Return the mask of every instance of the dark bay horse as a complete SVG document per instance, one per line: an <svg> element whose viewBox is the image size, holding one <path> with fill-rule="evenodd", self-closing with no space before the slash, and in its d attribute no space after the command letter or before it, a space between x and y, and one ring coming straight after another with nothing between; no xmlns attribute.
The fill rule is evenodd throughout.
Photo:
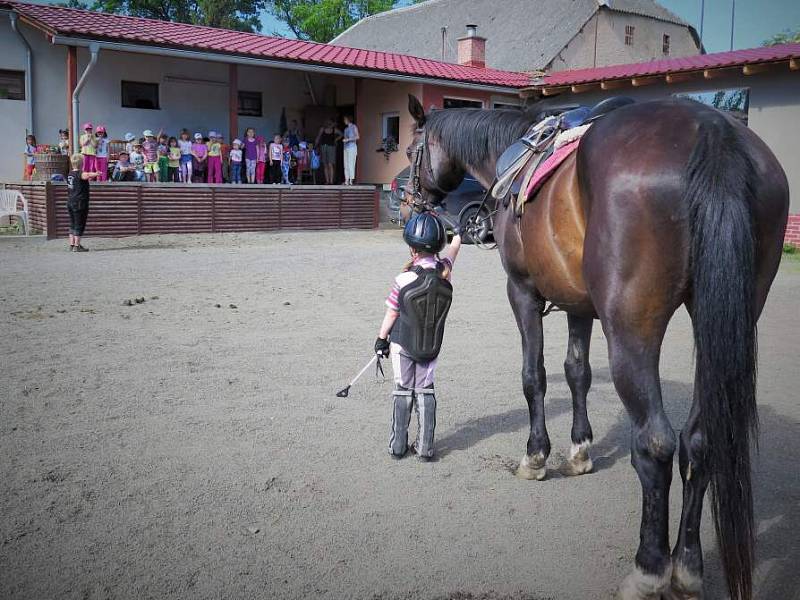
<svg viewBox="0 0 800 600"><path fill-rule="evenodd" d="M701 512L705 490L711 483L711 506L731 599L749 600L752 595L754 527L750 472L750 437L756 433L756 324L780 261L789 205L788 180L774 155L752 131L720 112L690 100L668 99L624 106L595 123L586 133L577 152L567 159L517 218L512 208L500 208L495 220L495 235L507 277L507 292L522 337L523 389L530 413L530 436L517 475L531 479L543 479L550 448L544 413L546 382L543 354L542 312L547 300L567 312L569 336L565 370L573 401L572 448L568 468L575 475L592 469L589 451L593 436L585 407L590 382L589 343L594 319L599 319L606 337L612 380L632 422L631 457L642 486L640 542L633 571L621 585L622 599L702 598ZM447 192L456 188L467 171L488 188L494 180L496 158L528 129L534 118L521 112L456 109L426 113L413 95L408 107L418 126L408 153L413 168L406 197L415 192L418 208L437 206ZM671 316L683 304L692 318L696 356L693 404L678 441L663 409L659 372L660 345ZM669 544L668 498L676 447L683 486L683 507L677 540L671 552Z"/></svg>

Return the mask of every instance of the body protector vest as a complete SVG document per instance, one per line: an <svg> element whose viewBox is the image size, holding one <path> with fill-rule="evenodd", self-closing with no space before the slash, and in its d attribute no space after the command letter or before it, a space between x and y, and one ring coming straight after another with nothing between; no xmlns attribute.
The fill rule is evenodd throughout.
<svg viewBox="0 0 800 600"><path fill-rule="evenodd" d="M417 279L402 288L398 296L399 315L391 333L392 342L399 344L410 357L418 362L428 362L436 358L440 352L443 339L446 318L452 302L452 285L441 274L441 268L427 269L418 266L411 270L417 274Z"/></svg>

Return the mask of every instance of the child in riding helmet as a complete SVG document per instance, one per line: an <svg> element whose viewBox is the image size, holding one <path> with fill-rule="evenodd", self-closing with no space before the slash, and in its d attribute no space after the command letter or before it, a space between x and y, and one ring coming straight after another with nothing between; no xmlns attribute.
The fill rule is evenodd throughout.
<svg viewBox="0 0 800 600"><path fill-rule="evenodd" d="M391 356L395 384L389 452L393 458L402 458L408 450L408 428L413 407L417 413L418 423L417 441L409 448L422 460L430 460L434 453L433 443L436 420L436 401L434 389L434 374L452 294L450 275L461 244L461 238L457 230L445 254L438 256L446 244L446 232L440 220L430 213L422 213L412 217L405 226L403 237L410 249L411 259L396 278L386 301L386 311L375 345L375 353L384 357Z"/></svg>

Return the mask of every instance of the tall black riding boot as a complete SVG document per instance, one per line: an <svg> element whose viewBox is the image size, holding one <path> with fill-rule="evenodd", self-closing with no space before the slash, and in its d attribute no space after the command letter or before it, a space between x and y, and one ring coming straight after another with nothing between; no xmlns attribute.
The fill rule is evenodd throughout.
<svg viewBox="0 0 800 600"><path fill-rule="evenodd" d="M434 437L436 422L436 399L433 387L420 389L415 389L416 401L416 409L418 421L418 429L417 440L415 444L415 450L421 460L430 460L434 455Z"/></svg>
<svg viewBox="0 0 800 600"><path fill-rule="evenodd" d="M389 453L396 458L401 458L406 454L408 447L408 428L410 423L413 398L412 391L396 384L392 397L393 402L392 423L389 444Z"/></svg>

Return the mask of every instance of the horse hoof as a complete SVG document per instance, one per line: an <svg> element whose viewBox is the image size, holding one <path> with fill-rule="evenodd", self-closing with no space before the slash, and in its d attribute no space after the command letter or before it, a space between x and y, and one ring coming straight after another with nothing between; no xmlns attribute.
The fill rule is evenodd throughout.
<svg viewBox="0 0 800 600"><path fill-rule="evenodd" d="M591 472L593 468L593 463L588 451L591 443L587 441L580 444L573 444L570 451L570 455L562 470L563 474L567 476L577 476Z"/></svg>
<svg viewBox="0 0 800 600"><path fill-rule="evenodd" d="M671 569L667 568L664 574L660 575L655 575L647 574L636 567L625 579L620 587L619 600L661 600L664 593L669 589L671 574Z"/></svg>
<svg viewBox="0 0 800 600"><path fill-rule="evenodd" d="M527 455L523 457L515 473L518 478L526 480L543 480L546 476L546 459L541 453L532 457Z"/></svg>
<svg viewBox="0 0 800 600"><path fill-rule="evenodd" d="M703 586L702 577L693 573L680 562L675 562L673 566L670 586L662 596L662 600L703 600Z"/></svg>

